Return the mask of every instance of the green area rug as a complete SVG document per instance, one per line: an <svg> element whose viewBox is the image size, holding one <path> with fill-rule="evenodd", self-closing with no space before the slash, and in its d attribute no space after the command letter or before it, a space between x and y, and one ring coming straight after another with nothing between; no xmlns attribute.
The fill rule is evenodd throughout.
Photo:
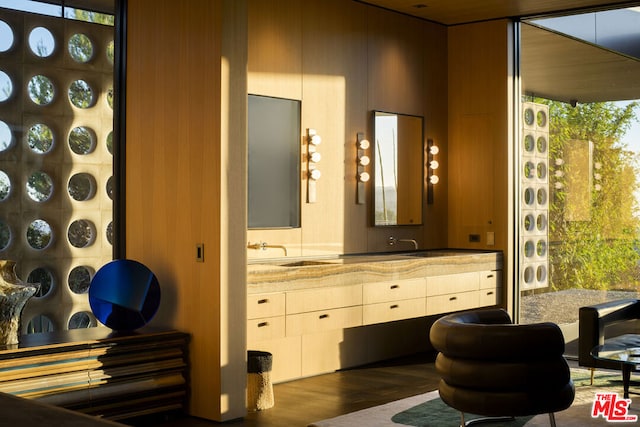
<svg viewBox="0 0 640 427"><path fill-rule="evenodd" d="M390 427L397 426L424 427L455 427L460 425L460 413L446 405L439 397L437 391L431 392L333 418L313 423L308 427ZM590 386L590 370L572 368L572 378L576 387L576 396L571 407L566 410L555 414L557 426L569 427L600 426L610 425L610 422L601 417L591 418L592 405L596 392L617 392L622 398L622 381L620 372L604 371L597 371L595 377L594 384ZM549 418L547 414L543 414L532 417L519 417L512 421L494 422L483 425L501 427L549 427ZM639 405L632 404L630 414L640 415ZM640 403L640 395L631 394L632 403L636 398ZM478 417L470 414L465 414L465 420ZM617 425L634 424L638 423L618 423Z"/></svg>

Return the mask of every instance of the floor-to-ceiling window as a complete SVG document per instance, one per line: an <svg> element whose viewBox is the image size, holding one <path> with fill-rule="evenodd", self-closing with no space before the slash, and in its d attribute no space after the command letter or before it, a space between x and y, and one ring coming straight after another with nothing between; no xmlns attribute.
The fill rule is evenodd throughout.
<svg viewBox="0 0 640 427"><path fill-rule="evenodd" d="M113 181L114 81L114 0L91 2L92 10L78 8L87 2L75 2L76 7L64 6L65 2L42 2L23 0L0 0L0 259L15 260L18 278L31 283L39 283L39 292L26 305L22 319L22 331L28 333L96 326L96 321L88 305L87 293L93 273L113 257L113 211L114 185Z"/></svg>
<svg viewBox="0 0 640 427"><path fill-rule="evenodd" d="M640 138L639 118L640 114L640 77L637 58L640 46L637 40L640 13L636 8L537 20L522 24L522 128L520 140L520 240L519 244L520 272L520 322L552 321L564 325L575 325L580 306L637 295L640 282L640 249L637 244L640 221L638 197ZM570 340L577 338L577 328L568 333ZM539 123L539 114L544 115L544 124Z"/></svg>

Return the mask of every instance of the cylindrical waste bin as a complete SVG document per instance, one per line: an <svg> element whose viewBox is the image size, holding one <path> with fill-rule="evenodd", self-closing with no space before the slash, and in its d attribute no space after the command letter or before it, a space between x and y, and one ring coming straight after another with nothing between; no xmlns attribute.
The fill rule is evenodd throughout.
<svg viewBox="0 0 640 427"><path fill-rule="evenodd" d="M248 373L247 388L247 409L251 411L258 411L270 408L274 406L274 401L273 388L271 380L272 360L272 353L262 351L248 350L248 360L247 369Z"/></svg>

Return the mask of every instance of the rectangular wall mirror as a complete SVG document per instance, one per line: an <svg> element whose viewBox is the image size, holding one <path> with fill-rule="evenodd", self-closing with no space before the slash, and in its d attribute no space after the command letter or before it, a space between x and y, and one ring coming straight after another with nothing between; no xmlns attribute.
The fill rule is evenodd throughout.
<svg viewBox="0 0 640 427"><path fill-rule="evenodd" d="M419 116L406 115L394 113L374 111L375 129L375 143L373 148L374 160L374 226L417 225L422 225L422 212L424 185L424 163L423 118Z"/></svg>
<svg viewBox="0 0 640 427"><path fill-rule="evenodd" d="M300 228L300 188L301 183L300 174L301 144L300 101L256 95L249 95L248 100L248 225L249 229L272 228Z"/></svg>

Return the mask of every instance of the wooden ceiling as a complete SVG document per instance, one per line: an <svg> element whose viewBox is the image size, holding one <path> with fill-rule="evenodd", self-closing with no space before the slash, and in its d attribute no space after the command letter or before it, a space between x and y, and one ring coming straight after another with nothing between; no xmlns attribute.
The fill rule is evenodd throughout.
<svg viewBox="0 0 640 427"><path fill-rule="evenodd" d="M595 10L634 4L634 2L615 0L361 0L363 2L446 25L454 25L505 18L528 17L551 14L566 13L587 9ZM635 5L639 4L636 0Z"/></svg>
<svg viewBox="0 0 640 427"><path fill-rule="evenodd" d="M566 102L589 102L640 99L640 61L564 35L524 23L521 27L521 82L523 94L543 97ZM367 0L363 2L446 25L456 25L497 19L538 17L551 14L563 14L635 6L639 3L596 0Z"/></svg>

